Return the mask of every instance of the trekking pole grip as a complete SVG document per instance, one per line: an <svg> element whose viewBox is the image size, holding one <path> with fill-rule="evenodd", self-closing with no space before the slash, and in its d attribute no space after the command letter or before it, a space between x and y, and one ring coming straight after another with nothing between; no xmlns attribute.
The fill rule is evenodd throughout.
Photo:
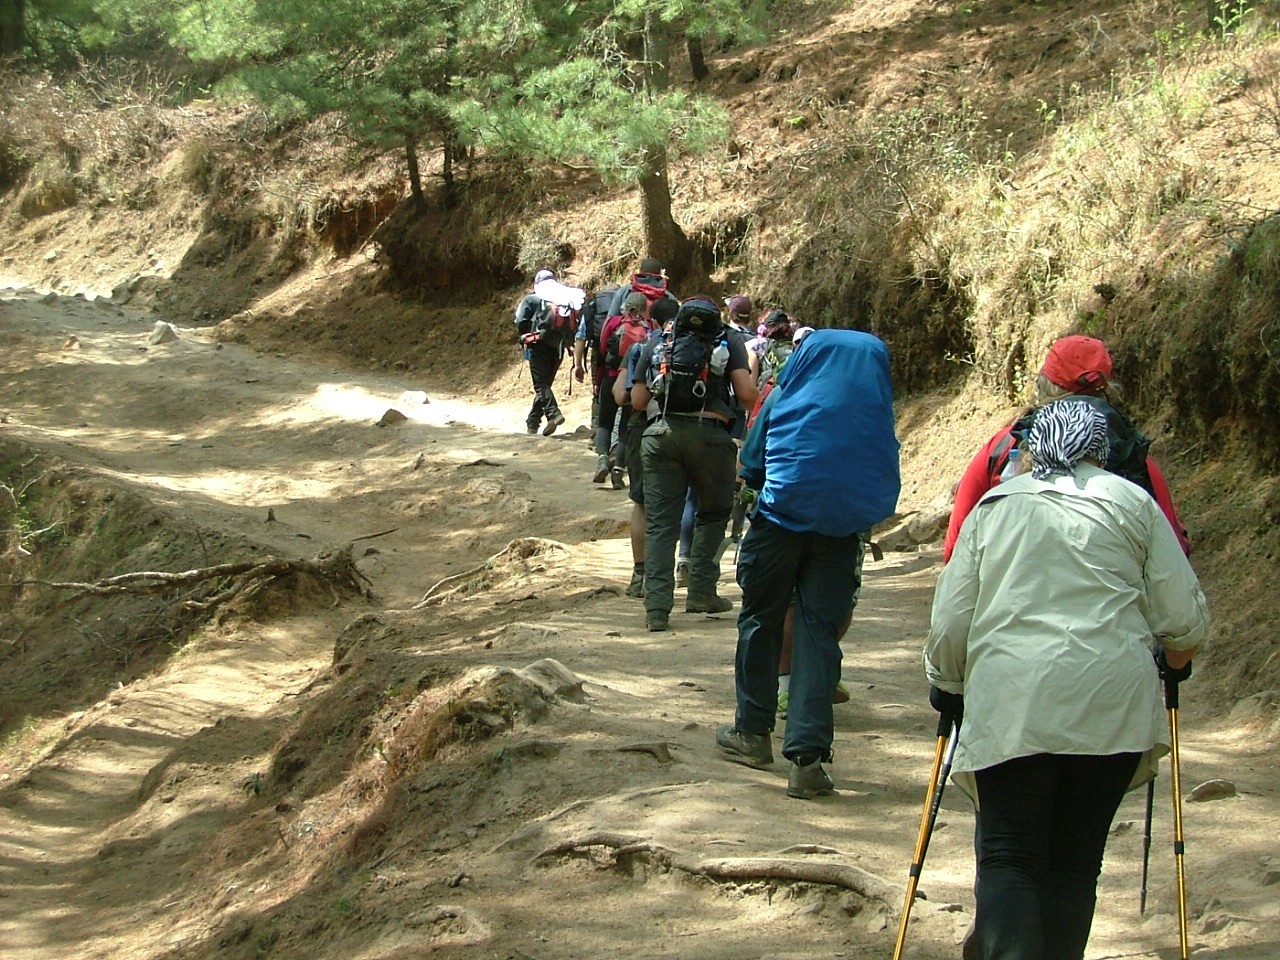
<svg viewBox="0 0 1280 960"><path fill-rule="evenodd" d="M949 737L953 727L958 727L958 721L951 712L944 712L939 714L936 736L940 738L944 738Z"/></svg>
<svg viewBox="0 0 1280 960"><path fill-rule="evenodd" d="M1164 696L1166 709L1177 709L1179 706L1179 681L1166 676L1163 678L1164 686Z"/></svg>

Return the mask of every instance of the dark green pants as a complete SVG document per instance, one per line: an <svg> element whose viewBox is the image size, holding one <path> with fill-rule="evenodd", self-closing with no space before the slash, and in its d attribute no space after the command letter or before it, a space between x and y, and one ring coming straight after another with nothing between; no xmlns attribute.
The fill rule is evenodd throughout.
<svg viewBox="0 0 1280 960"><path fill-rule="evenodd" d="M691 550L688 595L700 597L714 595L719 574L717 556L731 511L735 485L737 448L723 424L715 420L670 417L656 421L646 429L641 442L644 475L645 535L645 612L669 615L673 605L675 552L687 490L692 485L699 501Z"/></svg>

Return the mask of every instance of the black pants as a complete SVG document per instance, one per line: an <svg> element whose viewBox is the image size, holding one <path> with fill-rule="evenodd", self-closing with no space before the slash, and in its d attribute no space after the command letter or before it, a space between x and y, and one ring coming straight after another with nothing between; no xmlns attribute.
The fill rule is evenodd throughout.
<svg viewBox="0 0 1280 960"><path fill-rule="evenodd" d="M614 371L605 373L601 383L599 397L599 414L594 439L594 450L599 455L613 454L616 466L622 467L626 466L627 425L630 409L624 411L619 408L613 397L613 389L618 373ZM615 426L618 434L616 446L612 443Z"/></svg>
<svg viewBox="0 0 1280 960"><path fill-rule="evenodd" d="M977 839L978 867L976 932L982 960L1082 960L1094 915L1097 882L1110 825L1138 765L1139 753L1124 753L1105 756L1041 754L1014 759L976 773L980 813Z"/></svg>
<svg viewBox="0 0 1280 960"><path fill-rule="evenodd" d="M550 421L561 413L552 388L561 363L563 354L559 347L539 343L529 348L528 359L534 393L534 400L527 417L527 426L532 430L536 430L540 425L544 416Z"/></svg>

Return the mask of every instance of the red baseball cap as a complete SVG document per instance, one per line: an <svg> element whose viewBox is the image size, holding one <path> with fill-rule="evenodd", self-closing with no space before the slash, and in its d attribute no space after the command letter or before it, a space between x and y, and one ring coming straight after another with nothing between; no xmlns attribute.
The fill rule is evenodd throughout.
<svg viewBox="0 0 1280 960"><path fill-rule="evenodd" d="M1072 335L1058 340L1050 348L1041 371L1048 380L1063 389L1076 393L1085 392L1106 386L1112 375L1113 367L1111 355L1101 340L1083 335Z"/></svg>

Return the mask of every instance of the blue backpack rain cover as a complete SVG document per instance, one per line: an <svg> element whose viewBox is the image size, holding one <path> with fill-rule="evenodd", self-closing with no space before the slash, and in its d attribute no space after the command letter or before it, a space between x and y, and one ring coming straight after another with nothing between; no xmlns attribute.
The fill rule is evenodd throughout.
<svg viewBox="0 0 1280 960"><path fill-rule="evenodd" d="M867 531L894 513L900 491L899 443L896 437L887 345L871 334L849 330L819 330L806 337L784 365L775 388L742 450L743 476L751 486L753 477L763 483L758 502L759 513L787 529L841 537Z"/></svg>

